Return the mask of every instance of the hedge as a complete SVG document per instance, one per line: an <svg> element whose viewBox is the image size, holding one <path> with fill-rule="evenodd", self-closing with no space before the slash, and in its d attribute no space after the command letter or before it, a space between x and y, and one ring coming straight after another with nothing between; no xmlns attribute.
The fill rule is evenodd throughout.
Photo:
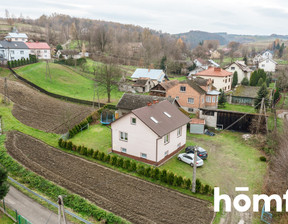
<svg viewBox="0 0 288 224"><path fill-rule="evenodd" d="M14 60L8 61L8 67L11 68L17 67L25 65L34 63L38 62L38 61L35 55L29 55L29 58L25 59L18 60Z"/></svg>
<svg viewBox="0 0 288 224"><path fill-rule="evenodd" d="M86 215L104 223L113 224L118 223L125 224L129 222L113 214L102 209L91 203L79 196L70 192L62 187L58 186L47 180L26 169L15 161L8 155L6 151L2 150L0 153L0 162L8 171L11 176L11 173L13 177L17 177L20 183L28 185L28 187L32 189L36 189L43 194L52 199L57 199L58 195L64 195L68 196L64 198L65 206L70 208L74 210L75 212Z"/></svg>
<svg viewBox="0 0 288 224"><path fill-rule="evenodd" d="M119 167L130 172L134 172L141 176L144 176L153 180L159 181L168 185L178 187L185 189L191 189L192 185L191 179L183 177L165 169L161 170L158 168L147 165L125 158L116 155L112 155L92 149L88 149L84 146L80 146L74 145L71 141L67 141L60 138L58 142L59 147L69 150L77 149L76 151L80 154L109 164L115 167ZM212 188L208 185L203 185L199 179L196 179L196 193L204 194L209 195L213 195L214 193Z"/></svg>

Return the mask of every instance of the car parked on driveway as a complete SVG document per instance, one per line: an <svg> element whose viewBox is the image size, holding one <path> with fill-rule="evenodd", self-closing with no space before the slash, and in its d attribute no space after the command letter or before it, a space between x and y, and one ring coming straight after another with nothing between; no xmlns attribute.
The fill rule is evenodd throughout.
<svg viewBox="0 0 288 224"><path fill-rule="evenodd" d="M194 151L195 147L197 148L197 156L201 158L203 160L207 159L208 155L208 152L204 149L202 147L196 146L188 146L188 147L185 148L185 153L190 153L194 154Z"/></svg>
<svg viewBox="0 0 288 224"><path fill-rule="evenodd" d="M178 155L178 160L181 161L182 161L188 164L193 167L194 165L194 154L190 153L186 154L188 153L182 153ZM197 155L196 166L197 167L199 167L204 165L204 164L203 160L199 157Z"/></svg>

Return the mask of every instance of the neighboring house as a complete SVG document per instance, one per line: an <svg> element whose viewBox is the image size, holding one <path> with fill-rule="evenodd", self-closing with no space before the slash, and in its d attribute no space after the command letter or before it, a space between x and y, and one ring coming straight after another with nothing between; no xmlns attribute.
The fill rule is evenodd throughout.
<svg viewBox="0 0 288 224"><path fill-rule="evenodd" d="M151 164L158 166L170 158L185 147L186 141L187 124L191 119L185 115L175 106L166 100L161 102L153 104L133 110L131 112L111 123L112 143L112 152Z"/></svg>
<svg viewBox="0 0 288 224"><path fill-rule="evenodd" d="M258 62L258 67L259 69L263 69L266 72L274 72L276 71L277 61L276 63L273 59L269 58L266 58L268 59L263 59Z"/></svg>
<svg viewBox="0 0 288 224"><path fill-rule="evenodd" d="M196 66L197 67L193 70L189 72L188 77L188 78L193 76L194 75L202 71L206 70L210 67L219 67L221 66L214 61L210 59L208 60L207 61L199 58L197 59L195 59L194 62Z"/></svg>
<svg viewBox="0 0 288 224"><path fill-rule="evenodd" d="M64 59L68 59L70 58L75 59L79 59L85 57L89 57L89 53L88 52L82 53L84 52L79 52L75 50L58 50L56 53L56 57L59 58L60 58L62 54L62 56Z"/></svg>
<svg viewBox="0 0 288 224"><path fill-rule="evenodd" d="M253 59L253 64L254 64L258 65L260 61L263 61L265 59L273 59L273 51L267 50L261 53L256 55Z"/></svg>
<svg viewBox="0 0 288 224"><path fill-rule="evenodd" d="M154 82L152 82L150 78L140 78L138 79L137 79L135 83L132 86L132 87L135 91L136 92L140 93L149 92L151 88L153 88L155 86Z"/></svg>
<svg viewBox="0 0 288 224"><path fill-rule="evenodd" d="M189 112L196 112L200 108L204 108L208 107L217 108L218 104L218 95L221 94L217 91L212 91L212 84L210 87L211 81L202 81L202 86L200 86L194 79L180 82L176 80L171 81L164 83L159 84L150 90L150 95L162 96L176 98L182 108ZM200 82L200 80L197 81Z"/></svg>
<svg viewBox="0 0 288 224"><path fill-rule="evenodd" d="M262 55L263 60L265 57L265 59L269 58L272 59L273 57L273 51L267 50L263 52Z"/></svg>
<svg viewBox="0 0 288 224"><path fill-rule="evenodd" d="M232 94L227 97L227 101L230 103L235 104L247 105L254 106L255 99L256 99L258 94L257 94L260 88L261 87L249 86L245 86L241 85L237 87Z"/></svg>
<svg viewBox="0 0 288 224"><path fill-rule="evenodd" d="M214 85L219 92L221 88L224 92L230 91L231 89L233 74L234 73L229 72L217 67L211 67L206 70L203 71L196 74L195 73L195 77L200 77L206 79L211 79L213 84L213 87Z"/></svg>
<svg viewBox="0 0 288 224"><path fill-rule="evenodd" d="M179 108L180 106L177 100L173 98L170 97L170 98L154 96L146 95L139 95L128 93L124 93L117 105L119 117L131 112L132 110L140 108L145 106L149 103L155 101L162 101L167 100L172 104Z"/></svg>
<svg viewBox="0 0 288 224"><path fill-rule="evenodd" d="M6 64L8 60L9 61L15 60L28 59L29 57L29 53L30 51L28 47L24 42L9 41L3 40L5 41L0 41L0 60L2 64Z"/></svg>
<svg viewBox="0 0 288 224"><path fill-rule="evenodd" d="M45 42L25 42L25 43L28 47L30 50L30 54L33 55L37 55L35 56L39 59L51 59L51 49L49 45Z"/></svg>
<svg viewBox="0 0 288 224"><path fill-rule="evenodd" d="M135 81L140 78L150 78L154 83L156 86L159 83L165 82L165 81L169 80L167 76L164 72L163 70L159 69L147 69L137 68L131 77L133 81Z"/></svg>
<svg viewBox="0 0 288 224"><path fill-rule="evenodd" d="M10 34L9 32L7 36L5 36L5 40L10 41L16 41L27 42L28 40L28 36L24 33L19 33L17 29L14 27L12 32Z"/></svg>
<svg viewBox="0 0 288 224"><path fill-rule="evenodd" d="M242 83L240 82L246 77L249 81L250 79L252 70L246 65L244 61L236 61L225 67L225 69L226 71L234 73L236 70L238 77L238 83Z"/></svg>

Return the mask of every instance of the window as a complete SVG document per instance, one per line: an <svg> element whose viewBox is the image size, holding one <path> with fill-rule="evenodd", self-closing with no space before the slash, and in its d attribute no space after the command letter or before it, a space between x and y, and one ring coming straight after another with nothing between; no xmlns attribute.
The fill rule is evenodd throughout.
<svg viewBox="0 0 288 224"><path fill-rule="evenodd" d="M47 53L47 50L44 50L44 53Z"/></svg>
<svg viewBox="0 0 288 224"><path fill-rule="evenodd" d="M180 86L180 92L186 92L186 87L184 86Z"/></svg>
<svg viewBox="0 0 288 224"><path fill-rule="evenodd" d="M194 98L188 98L188 103L190 104L194 104Z"/></svg>
<svg viewBox="0 0 288 224"><path fill-rule="evenodd" d="M124 132L120 132L120 140L124 141L128 141L128 133Z"/></svg>
<svg viewBox="0 0 288 224"><path fill-rule="evenodd" d="M15 54L14 50L9 51L12 53L10 54Z"/></svg>
<svg viewBox="0 0 288 224"><path fill-rule="evenodd" d="M212 102L215 103L215 96L212 97Z"/></svg>
<svg viewBox="0 0 288 224"><path fill-rule="evenodd" d="M11 60L14 60L14 57L11 57Z"/></svg>
<svg viewBox="0 0 288 224"><path fill-rule="evenodd" d="M230 77L228 81L230 82Z"/></svg>
<svg viewBox="0 0 288 224"><path fill-rule="evenodd" d="M136 125L136 118L131 118L131 123L132 125Z"/></svg>
<svg viewBox="0 0 288 224"><path fill-rule="evenodd" d="M216 96L216 102L218 102L218 96Z"/></svg>
<svg viewBox="0 0 288 224"><path fill-rule="evenodd" d="M121 146L121 151L122 153L126 153L127 151L127 149L126 148L122 148Z"/></svg>
<svg viewBox="0 0 288 224"><path fill-rule="evenodd" d="M206 96L206 102L211 103L211 96Z"/></svg>
<svg viewBox="0 0 288 224"><path fill-rule="evenodd" d="M182 127L181 127L177 129L177 137L180 137L182 134Z"/></svg>
<svg viewBox="0 0 288 224"><path fill-rule="evenodd" d="M141 153L141 158L145 158L146 159L147 158L147 154L145 153Z"/></svg>
<svg viewBox="0 0 288 224"><path fill-rule="evenodd" d="M192 108L188 108L188 112L193 112L195 110Z"/></svg>
<svg viewBox="0 0 288 224"><path fill-rule="evenodd" d="M235 70L235 67L231 67L231 70Z"/></svg>
<svg viewBox="0 0 288 224"><path fill-rule="evenodd" d="M24 51L20 51L20 54L24 54Z"/></svg>
<svg viewBox="0 0 288 224"><path fill-rule="evenodd" d="M168 134L164 136L164 144L168 144L169 142L169 134Z"/></svg>
<svg viewBox="0 0 288 224"><path fill-rule="evenodd" d="M16 42L18 39L19 38L15 38Z"/></svg>
<svg viewBox="0 0 288 224"><path fill-rule="evenodd" d="M227 79L225 79L225 83L227 83Z"/></svg>
<svg viewBox="0 0 288 224"><path fill-rule="evenodd" d="M265 67L265 64L260 65L263 67Z"/></svg>

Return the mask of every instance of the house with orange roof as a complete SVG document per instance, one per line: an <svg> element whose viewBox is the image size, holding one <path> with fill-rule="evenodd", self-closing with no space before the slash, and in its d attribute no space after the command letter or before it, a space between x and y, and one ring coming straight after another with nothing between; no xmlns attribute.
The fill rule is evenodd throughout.
<svg viewBox="0 0 288 224"><path fill-rule="evenodd" d="M229 91L231 90L233 75L233 73L222 69L217 67L211 67L206 70L200 72L194 75L196 77L200 77L206 79L211 79L213 84L213 86L215 86L218 91L221 89L225 92Z"/></svg>
<svg viewBox="0 0 288 224"><path fill-rule="evenodd" d="M25 42L25 43L28 47L30 50L30 54L33 55L37 55L35 56L39 59L47 59L45 60L51 59L51 49L49 45L45 42Z"/></svg>

